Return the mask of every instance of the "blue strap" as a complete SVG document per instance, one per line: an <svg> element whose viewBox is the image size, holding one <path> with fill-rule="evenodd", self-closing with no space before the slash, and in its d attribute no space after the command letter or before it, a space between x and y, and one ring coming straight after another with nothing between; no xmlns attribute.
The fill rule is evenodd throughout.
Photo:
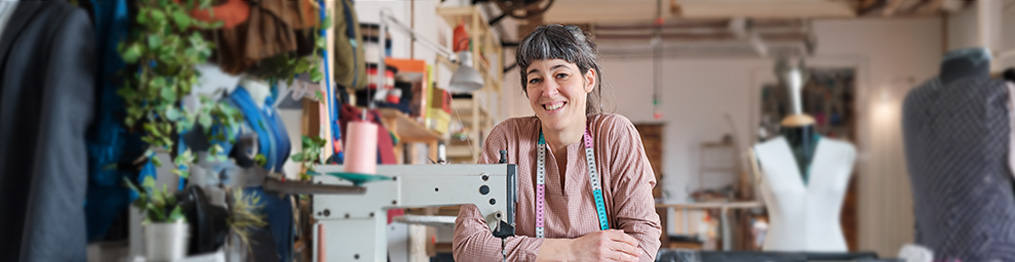
<svg viewBox="0 0 1015 262"><path fill-rule="evenodd" d="M330 70L327 51L322 49L322 58L324 65L324 77L326 85L325 88L327 92L326 102L330 113L329 123L331 130L332 143L338 143L340 140L340 130L337 123L338 117L338 110L335 104L335 98L332 85L330 83ZM326 16L326 8L320 8L320 14L322 21ZM323 27L320 31L320 37L327 39L326 31ZM338 152L333 145L330 149L334 155L338 153ZM321 6L325 5L323 0L318 0L318 2Z"/></svg>
<svg viewBox="0 0 1015 262"><path fill-rule="evenodd" d="M605 210L605 206L601 189L593 190L595 204L601 229L601 230L605 230L609 229L608 221Z"/></svg>

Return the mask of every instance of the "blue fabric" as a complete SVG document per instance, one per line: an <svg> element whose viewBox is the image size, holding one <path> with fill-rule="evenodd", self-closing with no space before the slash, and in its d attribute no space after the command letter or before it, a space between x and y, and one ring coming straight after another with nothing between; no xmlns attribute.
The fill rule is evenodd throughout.
<svg viewBox="0 0 1015 262"><path fill-rule="evenodd" d="M263 109L258 107L246 89L242 86L235 89L228 99L243 113L247 125L257 134L258 144L258 151L265 156L267 164L263 167L276 172L280 172L290 153L290 141L283 122L275 108L270 106L274 104L274 100L271 96L266 98ZM246 189L248 193L260 196L264 205L261 213L267 216L268 229L271 233L278 253L282 261L291 261L293 234L293 229L292 207L287 195L280 197L273 194L265 194L262 187L252 187Z"/></svg>
<svg viewBox="0 0 1015 262"><path fill-rule="evenodd" d="M95 119L87 134L88 170L89 176L85 207L88 240L94 240L105 234L112 222L129 203L131 192L122 185L123 178L136 176L133 172L117 170L116 165L127 151L142 151L144 147L137 135L128 134L117 116L124 115L123 100L115 93L119 87L113 83L116 74L125 66L116 49L118 44L126 37L129 23L126 0L103 1L99 0L91 0L93 7L98 54L101 75L98 79L99 91Z"/></svg>
<svg viewBox="0 0 1015 262"><path fill-rule="evenodd" d="M237 88L231 93L229 98L234 104L243 114L247 124L257 135L258 143L258 152L266 157L266 163L265 167L270 169L275 166L277 159L273 157L275 141L269 131L268 122L264 122L265 116L255 103L247 90L241 86Z"/></svg>
<svg viewBox="0 0 1015 262"><path fill-rule="evenodd" d="M275 152L274 157L276 160L276 165L272 170L278 172L282 172L283 165L287 161L290 154L291 144L285 125L275 108L271 107L268 107L263 111L270 124L269 126L275 139ZM270 105L274 104L274 100L272 97L268 97L265 104Z"/></svg>
<svg viewBox="0 0 1015 262"><path fill-rule="evenodd" d="M290 153L291 146L285 126L276 109L270 106L274 104L274 100L271 96L266 98L264 109L259 108L247 90L242 87L237 87L229 97L232 102L243 114L247 124L257 135L258 143L258 152L264 155L267 161L264 167L276 172L280 172Z"/></svg>
<svg viewBox="0 0 1015 262"><path fill-rule="evenodd" d="M293 228L293 216L292 205L289 200L289 194L281 197L277 195L264 192L263 187L251 187L245 189L245 193L255 196L259 196L261 201L257 204L263 205L261 212L265 217L268 224L267 229L270 231L275 243L275 247L280 258L280 262L292 261L291 255L294 235Z"/></svg>

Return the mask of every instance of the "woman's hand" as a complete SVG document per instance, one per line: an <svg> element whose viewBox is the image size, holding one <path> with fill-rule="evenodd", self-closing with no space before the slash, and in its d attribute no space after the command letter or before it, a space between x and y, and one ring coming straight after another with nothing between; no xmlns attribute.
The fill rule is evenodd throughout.
<svg viewBox="0 0 1015 262"><path fill-rule="evenodd" d="M573 258L577 261L632 261L637 262L641 253L639 247L639 241L621 230L609 229L610 230L592 232L574 240L570 243Z"/></svg>

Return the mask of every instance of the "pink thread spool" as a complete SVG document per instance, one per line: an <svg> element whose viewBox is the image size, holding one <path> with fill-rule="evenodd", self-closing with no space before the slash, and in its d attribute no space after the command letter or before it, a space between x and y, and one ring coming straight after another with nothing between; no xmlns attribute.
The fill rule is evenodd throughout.
<svg viewBox="0 0 1015 262"><path fill-rule="evenodd" d="M367 174L376 174L377 148L378 138L377 140L378 126L372 123L363 121L353 121L348 123L348 137L346 138L345 153L345 172Z"/></svg>

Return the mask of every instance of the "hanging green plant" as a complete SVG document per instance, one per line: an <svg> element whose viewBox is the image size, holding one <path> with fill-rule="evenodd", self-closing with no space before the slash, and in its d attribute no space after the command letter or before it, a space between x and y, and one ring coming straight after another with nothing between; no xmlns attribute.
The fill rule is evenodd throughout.
<svg viewBox="0 0 1015 262"><path fill-rule="evenodd" d="M291 156L291 160L299 162L305 167L306 171L300 174L301 180L305 181L310 180L310 174L315 173L314 165L324 164L324 159L320 159L321 152L326 146L326 140L319 137L310 137L305 135L301 137L302 143L301 151L296 153Z"/></svg>
<svg viewBox="0 0 1015 262"><path fill-rule="evenodd" d="M137 6L135 22L129 35L117 48L125 63L135 65L124 70L125 80L122 87L117 92L124 100L126 112L124 123L130 130L141 134L141 139L150 146L145 156L152 156L155 150L172 151L174 144L172 136L194 128L195 123L200 124L206 133L215 125L231 127L242 117L241 112L223 103L200 96L201 106L193 111L182 107L181 99L191 94L191 89L198 84L199 73L194 66L206 62L216 47L204 38L200 31L221 28L222 22L211 23L191 18L188 12L197 8L210 9L213 0L141 0L135 2ZM183 177L188 177L188 165L194 161L194 155L189 149L182 152L177 152L173 162L178 166L173 172ZM222 147L211 147L209 154L218 156ZM219 134L208 139L226 139L225 134ZM161 166L160 160L153 157L152 162L157 166Z"/></svg>
<svg viewBox="0 0 1015 262"><path fill-rule="evenodd" d="M270 58L263 62L270 68L275 70L268 71L267 75L267 79L285 80L287 84L291 86L295 76L299 74L309 73L311 82L319 82L323 80L324 76L320 67L323 59L323 52L326 48L326 39L322 37L316 37L314 48L310 56L304 57L292 57L288 54L284 54ZM321 152L326 147L327 139L319 137L312 137L304 135L301 140L302 144L301 150L291 155L290 160L299 162L304 166L306 171L300 174L300 179L306 181L310 180L310 174L315 172L314 166L320 164L324 164L325 159L320 159ZM314 30L314 32L330 28L332 23L331 15L327 14L320 24ZM313 92L318 102L323 101L323 94L319 91Z"/></svg>

